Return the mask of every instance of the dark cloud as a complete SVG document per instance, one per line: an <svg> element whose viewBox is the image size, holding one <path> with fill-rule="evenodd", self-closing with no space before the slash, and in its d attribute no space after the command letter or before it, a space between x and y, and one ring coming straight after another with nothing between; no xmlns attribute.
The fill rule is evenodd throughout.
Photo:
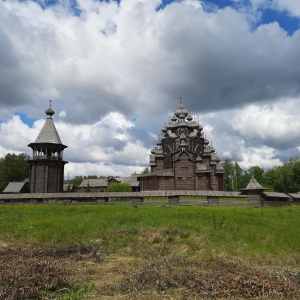
<svg viewBox="0 0 300 300"><path fill-rule="evenodd" d="M98 162L129 167L144 166L150 149L161 132L162 128L182 101L185 107L198 118L221 158L230 158L246 165L262 163L267 166L278 163L278 159L286 158L286 153L297 154L300 128L298 122L300 111L294 108L299 104L300 94L299 80L300 70L297 63L300 59L300 29L290 36L275 22L253 27L253 19L257 18L258 11L231 7L220 9L214 7L208 11L203 10L199 1L172 2L158 10L161 0L145 2L121 1L119 6L114 2L78 2L80 14L76 14L59 1L44 7L33 1L1 1L0 6L0 40L1 46L0 69L0 119L9 122L9 113L22 112L26 117L36 119L45 118L44 111L52 100L63 139L68 145L69 160L75 162ZM280 0L276 8L298 11L296 6L286 5ZM1 139L9 138L2 133Z"/></svg>

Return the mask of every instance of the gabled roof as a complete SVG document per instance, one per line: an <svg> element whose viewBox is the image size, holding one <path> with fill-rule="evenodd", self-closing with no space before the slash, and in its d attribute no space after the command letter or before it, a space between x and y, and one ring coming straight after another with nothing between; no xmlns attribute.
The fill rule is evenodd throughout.
<svg viewBox="0 0 300 300"><path fill-rule="evenodd" d="M138 187L139 185L139 181L137 179L137 175L131 175L133 176L123 177L112 177L108 180L111 181L109 180L114 180L121 183L128 183L133 187Z"/></svg>
<svg viewBox="0 0 300 300"><path fill-rule="evenodd" d="M289 195L295 199L300 199L300 193L298 192L296 193L291 193L287 194Z"/></svg>
<svg viewBox="0 0 300 300"><path fill-rule="evenodd" d="M83 179L83 180L79 186L79 188L85 188L89 185L91 187L107 187L108 185L107 178L102 178L100 179Z"/></svg>
<svg viewBox="0 0 300 300"><path fill-rule="evenodd" d="M271 198L284 198L288 199L289 197L290 196L284 193L274 192L265 192L263 193L266 197Z"/></svg>
<svg viewBox="0 0 300 300"><path fill-rule="evenodd" d="M3 193L20 193L22 189L24 186L25 185L29 183L25 181L21 182L9 182L9 183L4 190Z"/></svg>

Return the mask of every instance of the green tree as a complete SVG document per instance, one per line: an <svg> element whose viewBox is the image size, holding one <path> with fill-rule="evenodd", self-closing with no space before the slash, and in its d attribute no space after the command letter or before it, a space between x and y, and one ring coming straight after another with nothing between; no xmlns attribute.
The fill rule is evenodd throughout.
<svg viewBox="0 0 300 300"><path fill-rule="evenodd" d="M235 162L234 165L234 190L237 191L243 188L244 188L244 172L242 168L241 168L237 162Z"/></svg>
<svg viewBox="0 0 300 300"><path fill-rule="evenodd" d="M299 192L300 190L300 160L298 159L296 159L293 168L293 177L294 183L293 192Z"/></svg>
<svg viewBox="0 0 300 300"><path fill-rule="evenodd" d="M113 183L108 186L108 191L111 192L131 192L132 190L131 185L129 183L125 182L123 183Z"/></svg>
<svg viewBox="0 0 300 300"><path fill-rule="evenodd" d="M294 161L295 160L291 159L287 162L284 162L282 167L281 168L283 183L283 189L280 191L286 193L295 191L294 190L294 184L293 180L294 178L293 169L294 165Z"/></svg>
<svg viewBox="0 0 300 300"><path fill-rule="evenodd" d="M146 167L146 169L145 167L141 174L147 174L151 171L148 170L150 169Z"/></svg>
<svg viewBox="0 0 300 300"><path fill-rule="evenodd" d="M224 190L227 191L233 191L234 186L233 181L234 183L234 166L232 162L228 159L226 159L223 164L224 170L225 171L224 178Z"/></svg>
<svg viewBox="0 0 300 300"><path fill-rule="evenodd" d="M89 181L85 190L85 192L91 192L91 188L89 183Z"/></svg>
<svg viewBox="0 0 300 300"><path fill-rule="evenodd" d="M83 180L83 177L81 176L76 176L69 181L69 183L74 185L76 190L77 190L77 189Z"/></svg>
<svg viewBox="0 0 300 300"><path fill-rule="evenodd" d="M248 186L247 185L253 176L263 187L267 187L266 184L265 174L265 170L262 168L258 166L251 166L246 172L245 170L244 179L244 186Z"/></svg>
<svg viewBox="0 0 300 300"><path fill-rule="evenodd" d="M224 190L227 191L236 191L244 187L245 187L244 172L237 162L233 163L229 160L227 158L223 164L223 165L225 173L224 176Z"/></svg>
<svg viewBox="0 0 300 300"><path fill-rule="evenodd" d="M24 180L24 179L29 177L29 166L28 161L27 163L29 157L27 154L23 153L18 155L8 153L10 154L8 154L2 158L0 158L0 192L2 192L9 182L19 182Z"/></svg>
<svg viewBox="0 0 300 300"><path fill-rule="evenodd" d="M289 162L284 162L281 166L277 166L267 171L264 175L265 183L269 190L273 190L277 192L289 193L294 192L298 192L300 189L300 162L299 158L290 158Z"/></svg>
<svg viewBox="0 0 300 300"><path fill-rule="evenodd" d="M89 176L85 176L82 178L87 179L95 179L99 178L95 175L87 175Z"/></svg>

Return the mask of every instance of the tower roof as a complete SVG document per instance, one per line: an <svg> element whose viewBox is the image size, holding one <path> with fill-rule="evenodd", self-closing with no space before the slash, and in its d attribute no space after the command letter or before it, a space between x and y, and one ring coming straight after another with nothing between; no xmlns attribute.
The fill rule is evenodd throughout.
<svg viewBox="0 0 300 300"><path fill-rule="evenodd" d="M49 107L45 112L47 116L47 117L46 121L39 134L34 143L47 143L62 144L62 142L57 131L52 119L52 114L53 116L55 112L53 111L51 107Z"/></svg>
<svg viewBox="0 0 300 300"><path fill-rule="evenodd" d="M266 188L262 187L259 183L255 178L256 177L252 177L249 183L246 188L242 189L243 190L266 190Z"/></svg>

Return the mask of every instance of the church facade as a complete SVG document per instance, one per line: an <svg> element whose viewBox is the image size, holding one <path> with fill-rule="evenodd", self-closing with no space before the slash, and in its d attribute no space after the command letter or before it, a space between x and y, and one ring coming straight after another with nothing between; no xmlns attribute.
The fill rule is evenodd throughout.
<svg viewBox="0 0 300 300"><path fill-rule="evenodd" d="M151 151L150 158L150 173L138 176L141 191L161 190L206 190L223 191L223 179L224 171L223 166L213 147L205 137L202 126L195 120L181 104L169 121L162 129L161 136Z"/></svg>

